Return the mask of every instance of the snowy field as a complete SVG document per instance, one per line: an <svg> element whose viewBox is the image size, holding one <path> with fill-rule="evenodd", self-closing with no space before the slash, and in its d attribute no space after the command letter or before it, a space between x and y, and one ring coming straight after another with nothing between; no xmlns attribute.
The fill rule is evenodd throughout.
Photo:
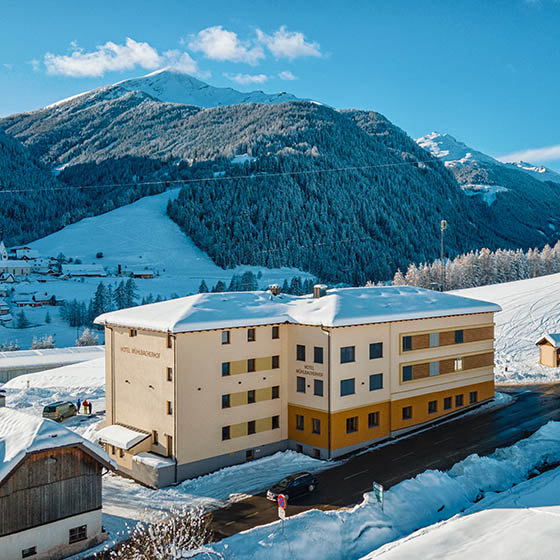
<svg viewBox="0 0 560 560"><path fill-rule="evenodd" d="M313 276L292 268L268 269L264 267L242 266L227 270L218 267L207 254L197 248L194 244L166 214L167 201L177 196L179 189L173 189L160 194L143 198L133 203L101 215L84 219L44 238L28 244L43 256L56 256L62 253L68 258L79 259L85 264L98 264L115 273L120 263L123 271L151 271L159 275L151 279L135 279L140 300L150 294L168 299L173 295L182 296L197 292L203 279L210 288L220 280L228 285L233 275L251 271L257 276L260 289L300 275L302 280ZM19 329L0 326L0 342L17 341L23 350L29 348L34 338L52 334L58 347L73 346L79 333L59 318L59 309L54 307L25 308L25 316L34 327ZM23 281L12 285L15 289L14 297L23 297L35 293L56 295L56 299L90 301L100 280L114 289L123 277L62 279L34 275L30 281ZM52 322L45 325L45 317L48 310ZM98 252L103 252L103 259L95 258Z"/></svg>
<svg viewBox="0 0 560 560"><path fill-rule="evenodd" d="M550 368L539 365L539 351L535 343L547 333L560 332L560 274L553 274L532 279L467 289L452 292L462 296L480 299L499 304L504 311L495 315L496 326L495 331L496 342L495 375L497 383L540 383L560 380L560 368Z"/></svg>

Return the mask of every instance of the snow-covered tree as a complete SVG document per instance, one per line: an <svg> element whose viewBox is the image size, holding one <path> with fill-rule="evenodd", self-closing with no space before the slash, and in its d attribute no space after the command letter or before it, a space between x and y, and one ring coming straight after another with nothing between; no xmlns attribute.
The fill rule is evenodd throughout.
<svg viewBox="0 0 560 560"><path fill-rule="evenodd" d="M198 290L199 293L208 293L208 287L204 279L201 282L201 283Z"/></svg>
<svg viewBox="0 0 560 560"><path fill-rule="evenodd" d="M21 329L27 328L29 326L29 322L23 310L22 310L17 314L16 319L16 328Z"/></svg>
<svg viewBox="0 0 560 560"><path fill-rule="evenodd" d="M97 335L92 331L88 328L85 328L80 337L76 341L76 346L94 346L99 344L99 339Z"/></svg>
<svg viewBox="0 0 560 560"><path fill-rule="evenodd" d="M39 338L35 337L34 336L30 350L31 349L48 349L55 348L55 345L53 335L45 335Z"/></svg>

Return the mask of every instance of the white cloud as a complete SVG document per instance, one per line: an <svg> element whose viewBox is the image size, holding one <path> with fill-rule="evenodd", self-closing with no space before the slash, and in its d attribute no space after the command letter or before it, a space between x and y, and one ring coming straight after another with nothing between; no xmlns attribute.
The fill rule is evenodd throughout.
<svg viewBox="0 0 560 560"><path fill-rule="evenodd" d="M70 45L72 52L68 55L57 55L47 52L44 57L44 64L49 74L62 75L76 77L99 77L110 71L130 70L138 66L145 69L154 70L166 66L172 67L179 72L199 75L203 77L208 77L209 73L201 72L196 62L188 53L177 50L169 50L161 54L147 42L138 42L128 37L124 45L109 42L97 47L94 51L84 52L74 40ZM39 62L35 60L31 62L34 70L38 69Z"/></svg>
<svg viewBox="0 0 560 560"><path fill-rule="evenodd" d="M290 81L296 80L298 78L290 71L283 71L279 73L278 72L278 77L283 80Z"/></svg>
<svg viewBox="0 0 560 560"><path fill-rule="evenodd" d="M3 63L2 66L6 69L10 71L13 69L13 65L9 63Z"/></svg>
<svg viewBox="0 0 560 560"><path fill-rule="evenodd" d="M109 71L130 70L137 66L154 70L163 65L164 60L152 46L145 42L138 42L128 37L124 45L120 45L110 41L97 47L93 52L85 52L74 44L72 46L74 50L68 55L57 55L50 53L45 53L44 62L48 73L77 77L98 77Z"/></svg>
<svg viewBox="0 0 560 560"><path fill-rule="evenodd" d="M523 150L498 157L497 160L504 162L516 162L521 160L531 162L531 163L560 160L560 144L547 147Z"/></svg>
<svg viewBox="0 0 560 560"><path fill-rule="evenodd" d="M282 26L270 36L257 29L258 40L267 47L276 58L287 58L291 60L300 57L310 56L317 57L321 57L320 46L317 42L307 42L303 33L287 31L286 26Z"/></svg>
<svg viewBox="0 0 560 560"><path fill-rule="evenodd" d="M239 73L234 75L225 73L224 76L231 80L243 85L258 83L263 83L268 80L268 76L264 74L250 75L252 74L243 74Z"/></svg>
<svg viewBox="0 0 560 560"><path fill-rule="evenodd" d="M214 26L202 30L195 36L192 37L189 43L189 47L194 51L203 53L207 58L220 61L239 62L247 63L251 65L256 65L260 60L264 58L263 48L259 45L252 46L250 42L246 42L240 41L236 33L225 29L221 26Z"/></svg>
<svg viewBox="0 0 560 560"><path fill-rule="evenodd" d="M29 63L34 71L39 71L41 62L37 59L33 59L29 61Z"/></svg>

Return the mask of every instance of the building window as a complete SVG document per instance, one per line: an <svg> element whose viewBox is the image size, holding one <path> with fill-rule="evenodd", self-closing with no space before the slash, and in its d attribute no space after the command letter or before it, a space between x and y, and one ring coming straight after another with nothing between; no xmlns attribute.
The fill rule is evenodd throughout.
<svg viewBox="0 0 560 560"><path fill-rule="evenodd" d="M158 433L156 430L152 430L152 444L154 445L158 445Z"/></svg>
<svg viewBox="0 0 560 560"><path fill-rule="evenodd" d="M247 371L250 372L254 372L256 371L255 366L255 359L253 358L247 360Z"/></svg>
<svg viewBox="0 0 560 560"><path fill-rule="evenodd" d="M135 329L130 329L129 332L129 336L132 337L136 337L137 335L137 330Z"/></svg>
<svg viewBox="0 0 560 560"><path fill-rule="evenodd" d="M272 356L272 369L278 369L279 367L279 356L275 355L277 356Z"/></svg>
<svg viewBox="0 0 560 560"><path fill-rule="evenodd" d="M222 394L221 400L222 404L221 405L222 409L230 408L231 405L230 400L230 394L224 394L223 396Z"/></svg>
<svg viewBox="0 0 560 560"><path fill-rule="evenodd" d="M369 376L369 387L370 391L382 389L383 387L383 374L379 373L381 374L373 374Z"/></svg>
<svg viewBox="0 0 560 560"><path fill-rule="evenodd" d="M300 444L296 444L296 452L301 453L303 452L303 446Z"/></svg>
<svg viewBox="0 0 560 560"><path fill-rule="evenodd" d="M272 394L271 398L274 399L278 399L280 395L279 396L279 391L280 387L278 386L273 386L272 389Z"/></svg>
<svg viewBox="0 0 560 560"><path fill-rule="evenodd" d="M320 434L321 432L320 419L312 418L312 433L315 434Z"/></svg>
<svg viewBox="0 0 560 560"><path fill-rule="evenodd" d="M437 412L437 401L433 400L435 401L429 401L428 404L428 413L432 414Z"/></svg>
<svg viewBox="0 0 560 560"><path fill-rule="evenodd" d="M247 394L248 404L251 404L256 402L255 390L249 390Z"/></svg>
<svg viewBox="0 0 560 560"><path fill-rule="evenodd" d="M454 369L455 371L459 371L463 369L463 358L461 357L459 357L454 359Z"/></svg>
<svg viewBox="0 0 560 560"><path fill-rule="evenodd" d="M412 406L402 407L402 419L404 420L408 420L412 418Z"/></svg>
<svg viewBox="0 0 560 560"><path fill-rule="evenodd" d="M167 369L167 381L172 381L173 379L173 369L169 367Z"/></svg>
<svg viewBox="0 0 560 560"><path fill-rule="evenodd" d="M247 332L247 340L248 342L252 342L256 340L256 330L253 328L249 328Z"/></svg>
<svg viewBox="0 0 560 560"><path fill-rule="evenodd" d="M430 333L429 336L429 346L432 347L438 347L439 345L439 333Z"/></svg>
<svg viewBox="0 0 560 560"><path fill-rule="evenodd" d="M36 555L36 546L35 546L25 549L22 550L22 558L26 558Z"/></svg>
<svg viewBox="0 0 560 560"><path fill-rule="evenodd" d="M230 374L230 364L229 362L225 362L223 363L222 364L222 376L229 376Z"/></svg>
<svg viewBox="0 0 560 560"><path fill-rule="evenodd" d="M124 449L120 448L119 449L119 456L120 458L124 458Z"/></svg>
<svg viewBox="0 0 560 560"><path fill-rule="evenodd" d="M429 365L429 375L431 376L435 376L439 375L439 362L430 362Z"/></svg>
<svg viewBox="0 0 560 560"><path fill-rule="evenodd" d="M412 366L410 365L406 365L408 366L403 366L402 371L402 375L403 381L408 381L412 380Z"/></svg>
<svg viewBox="0 0 560 560"><path fill-rule="evenodd" d="M371 343L369 346L369 355L370 359L375 359L384 357L383 356L383 345L382 341L377 343Z"/></svg>
<svg viewBox="0 0 560 560"><path fill-rule="evenodd" d="M355 417L351 417L346 419L346 433L353 433L358 431L358 418L356 415Z"/></svg>
<svg viewBox="0 0 560 560"><path fill-rule="evenodd" d="M320 396L322 397L324 393L323 386L323 381L321 380L315 379L314 382L314 395L316 396Z"/></svg>
<svg viewBox="0 0 560 560"><path fill-rule="evenodd" d="M463 406L463 394L460 394L455 396L455 407L459 407Z"/></svg>
<svg viewBox="0 0 560 560"><path fill-rule="evenodd" d="M83 525L81 526L69 529L69 544L72 544L76 542L82 541L87 539L87 525Z"/></svg>
<svg viewBox="0 0 560 560"><path fill-rule="evenodd" d="M113 445L111 445L111 454L114 455L116 454L116 447ZM156 438L157 440L157 435Z"/></svg>
<svg viewBox="0 0 560 560"><path fill-rule="evenodd" d="M296 378L297 384L296 391L300 393L305 393L306 391L306 381L304 377L299 376Z"/></svg>
<svg viewBox="0 0 560 560"><path fill-rule="evenodd" d="M477 402L477 391L474 391L469 393L469 403L472 404Z"/></svg>
<svg viewBox="0 0 560 560"><path fill-rule="evenodd" d="M445 397L443 403L444 410L448 410L452 408L452 398L450 397Z"/></svg>
<svg viewBox="0 0 560 560"><path fill-rule="evenodd" d="M222 331L221 336L221 341L222 345L230 344L230 331Z"/></svg>
<svg viewBox="0 0 560 560"><path fill-rule="evenodd" d="M296 429L299 430L303 431L304 429L304 416L302 415L296 415Z"/></svg>
<svg viewBox="0 0 560 560"><path fill-rule="evenodd" d="M279 416L273 416L272 419L272 429L278 429L280 426L279 420Z"/></svg>
<svg viewBox="0 0 560 560"><path fill-rule="evenodd" d="M273 326L272 329L272 339L279 339L279 326Z"/></svg>
<svg viewBox="0 0 560 560"><path fill-rule="evenodd" d="M305 346L303 345L297 345L296 348L296 359L299 361L305 361L306 359L306 355Z"/></svg>
<svg viewBox="0 0 560 560"><path fill-rule="evenodd" d="M254 450L252 449L246 451L246 461L250 461L254 459Z"/></svg>
<svg viewBox="0 0 560 560"><path fill-rule="evenodd" d="M223 441L228 440L231 438L230 431L230 426L226 426L222 427L222 439Z"/></svg>
<svg viewBox="0 0 560 560"><path fill-rule="evenodd" d="M379 426L379 412L370 412L372 413L368 413L368 428L371 428Z"/></svg>
<svg viewBox="0 0 560 560"><path fill-rule="evenodd" d="M412 336L403 336L402 339L402 351L411 351L412 349Z"/></svg>
<svg viewBox="0 0 560 560"><path fill-rule="evenodd" d="M256 422L253 420L248 422L248 433L249 435L257 433L256 432Z"/></svg>
<svg viewBox="0 0 560 560"><path fill-rule="evenodd" d="M323 364L323 359L324 361L323 354L323 347L319 347L315 346L314 349L314 363Z"/></svg>
<svg viewBox="0 0 560 560"><path fill-rule="evenodd" d="M172 403L171 401L167 401L166 405L167 415L172 415L173 413L173 408Z"/></svg>
<svg viewBox="0 0 560 560"><path fill-rule="evenodd" d="M464 342L464 330L460 329L462 330L455 330L454 336L455 342L455 344L459 344Z"/></svg>
<svg viewBox="0 0 560 560"><path fill-rule="evenodd" d="M340 392L341 396L345 396L350 395L355 393L355 380L356 379L353 378L349 379L341 380L340 385Z"/></svg>
<svg viewBox="0 0 560 560"><path fill-rule="evenodd" d="M318 448L314 448L313 450L313 454L314 458L319 459L321 458L320 450Z"/></svg>
<svg viewBox="0 0 560 560"><path fill-rule="evenodd" d="M341 347L340 352L340 363L347 363L354 362L355 360L355 348L354 346L350 346L348 347Z"/></svg>
<svg viewBox="0 0 560 560"><path fill-rule="evenodd" d="M171 334L167 334L167 348L170 349L173 347L172 341L173 343L173 338Z"/></svg>

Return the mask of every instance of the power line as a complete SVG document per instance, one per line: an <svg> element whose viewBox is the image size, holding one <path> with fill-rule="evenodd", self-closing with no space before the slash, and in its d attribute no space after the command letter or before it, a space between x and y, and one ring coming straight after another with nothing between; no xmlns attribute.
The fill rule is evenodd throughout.
<svg viewBox="0 0 560 560"><path fill-rule="evenodd" d="M414 165L432 163L437 160L432 159L428 160L418 160L406 162L391 163L360 166L351 166L311 170L276 172L269 173L265 172L260 172L256 174L233 176L215 176L203 178L149 181L124 183L116 183L97 185L71 186L72 185L34 189L30 188L26 189L4 189L0 190L0 194L32 192L47 192L67 190L105 189L121 187L141 187L159 185L183 184L240 180L269 178L276 177L287 176L310 175L324 173L333 173L347 171L356 171L380 168L396 167L408 165Z"/></svg>

